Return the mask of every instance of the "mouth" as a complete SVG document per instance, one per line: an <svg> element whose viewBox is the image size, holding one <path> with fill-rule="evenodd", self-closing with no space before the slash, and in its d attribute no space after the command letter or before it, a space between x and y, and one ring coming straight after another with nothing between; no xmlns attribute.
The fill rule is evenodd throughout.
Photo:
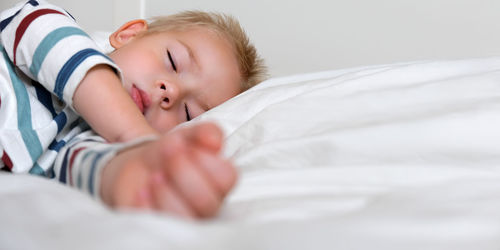
<svg viewBox="0 0 500 250"><path fill-rule="evenodd" d="M133 84L131 89L130 92L131 97L134 102L143 114L144 114L146 109L148 108L150 104L150 100L148 95L147 94L147 93L140 89L134 84Z"/></svg>

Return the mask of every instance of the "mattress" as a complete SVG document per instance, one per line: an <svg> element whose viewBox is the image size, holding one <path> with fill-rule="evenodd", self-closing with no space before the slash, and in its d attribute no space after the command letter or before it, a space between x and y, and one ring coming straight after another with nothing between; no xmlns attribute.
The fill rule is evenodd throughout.
<svg viewBox="0 0 500 250"><path fill-rule="evenodd" d="M362 67L288 76L270 79L226 102L183 126L205 121L217 122L225 133L225 155L233 160L239 172L238 183L225 202L219 214L213 219L198 221L183 220L167 214L136 211L113 211L82 193L54 181L33 176L0 174L0 249L385 249L500 249L500 57L446 61L424 61Z"/></svg>

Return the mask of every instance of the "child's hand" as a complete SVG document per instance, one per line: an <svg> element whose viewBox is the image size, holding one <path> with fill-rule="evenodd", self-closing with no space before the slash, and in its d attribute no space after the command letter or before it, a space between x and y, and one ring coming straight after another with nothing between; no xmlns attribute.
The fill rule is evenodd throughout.
<svg viewBox="0 0 500 250"><path fill-rule="evenodd" d="M218 154L222 145L222 132L213 124L206 123L195 126L180 129L164 135L157 140L140 145L122 152L109 163L104 170L101 182L101 194L104 202L113 207L131 207L164 211L187 217L208 217L216 214L224 198L236 182L236 171L230 162L222 158Z"/></svg>

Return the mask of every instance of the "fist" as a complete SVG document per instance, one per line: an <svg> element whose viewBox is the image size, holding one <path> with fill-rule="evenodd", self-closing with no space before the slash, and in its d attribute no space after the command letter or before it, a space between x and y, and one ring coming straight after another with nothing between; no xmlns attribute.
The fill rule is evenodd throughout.
<svg viewBox="0 0 500 250"><path fill-rule="evenodd" d="M164 135L154 141L147 142L121 152L105 167L101 181L101 195L104 202L115 208L136 208L161 211L185 217L196 218L204 218L214 216L219 209L224 199L235 184L237 177L237 173L231 162L220 156L223 138L222 133L218 127L210 123L205 123L197 125L178 129Z"/></svg>

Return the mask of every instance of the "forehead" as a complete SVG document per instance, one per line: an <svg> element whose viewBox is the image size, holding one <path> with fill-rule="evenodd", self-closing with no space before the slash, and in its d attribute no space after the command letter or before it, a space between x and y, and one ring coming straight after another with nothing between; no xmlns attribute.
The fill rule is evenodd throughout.
<svg viewBox="0 0 500 250"><path fill-rule="evenodd" d="M232 46L227 40L213 32L207 31L199 31L193 30L191 34L198 34L198 40L190 44L187 40L186 45L191 47L193 55L199 63L201 80L204 84L201 92L206 96L207 102L210 108L218 105L241 92L241 76L237 59Z"/></svg>

